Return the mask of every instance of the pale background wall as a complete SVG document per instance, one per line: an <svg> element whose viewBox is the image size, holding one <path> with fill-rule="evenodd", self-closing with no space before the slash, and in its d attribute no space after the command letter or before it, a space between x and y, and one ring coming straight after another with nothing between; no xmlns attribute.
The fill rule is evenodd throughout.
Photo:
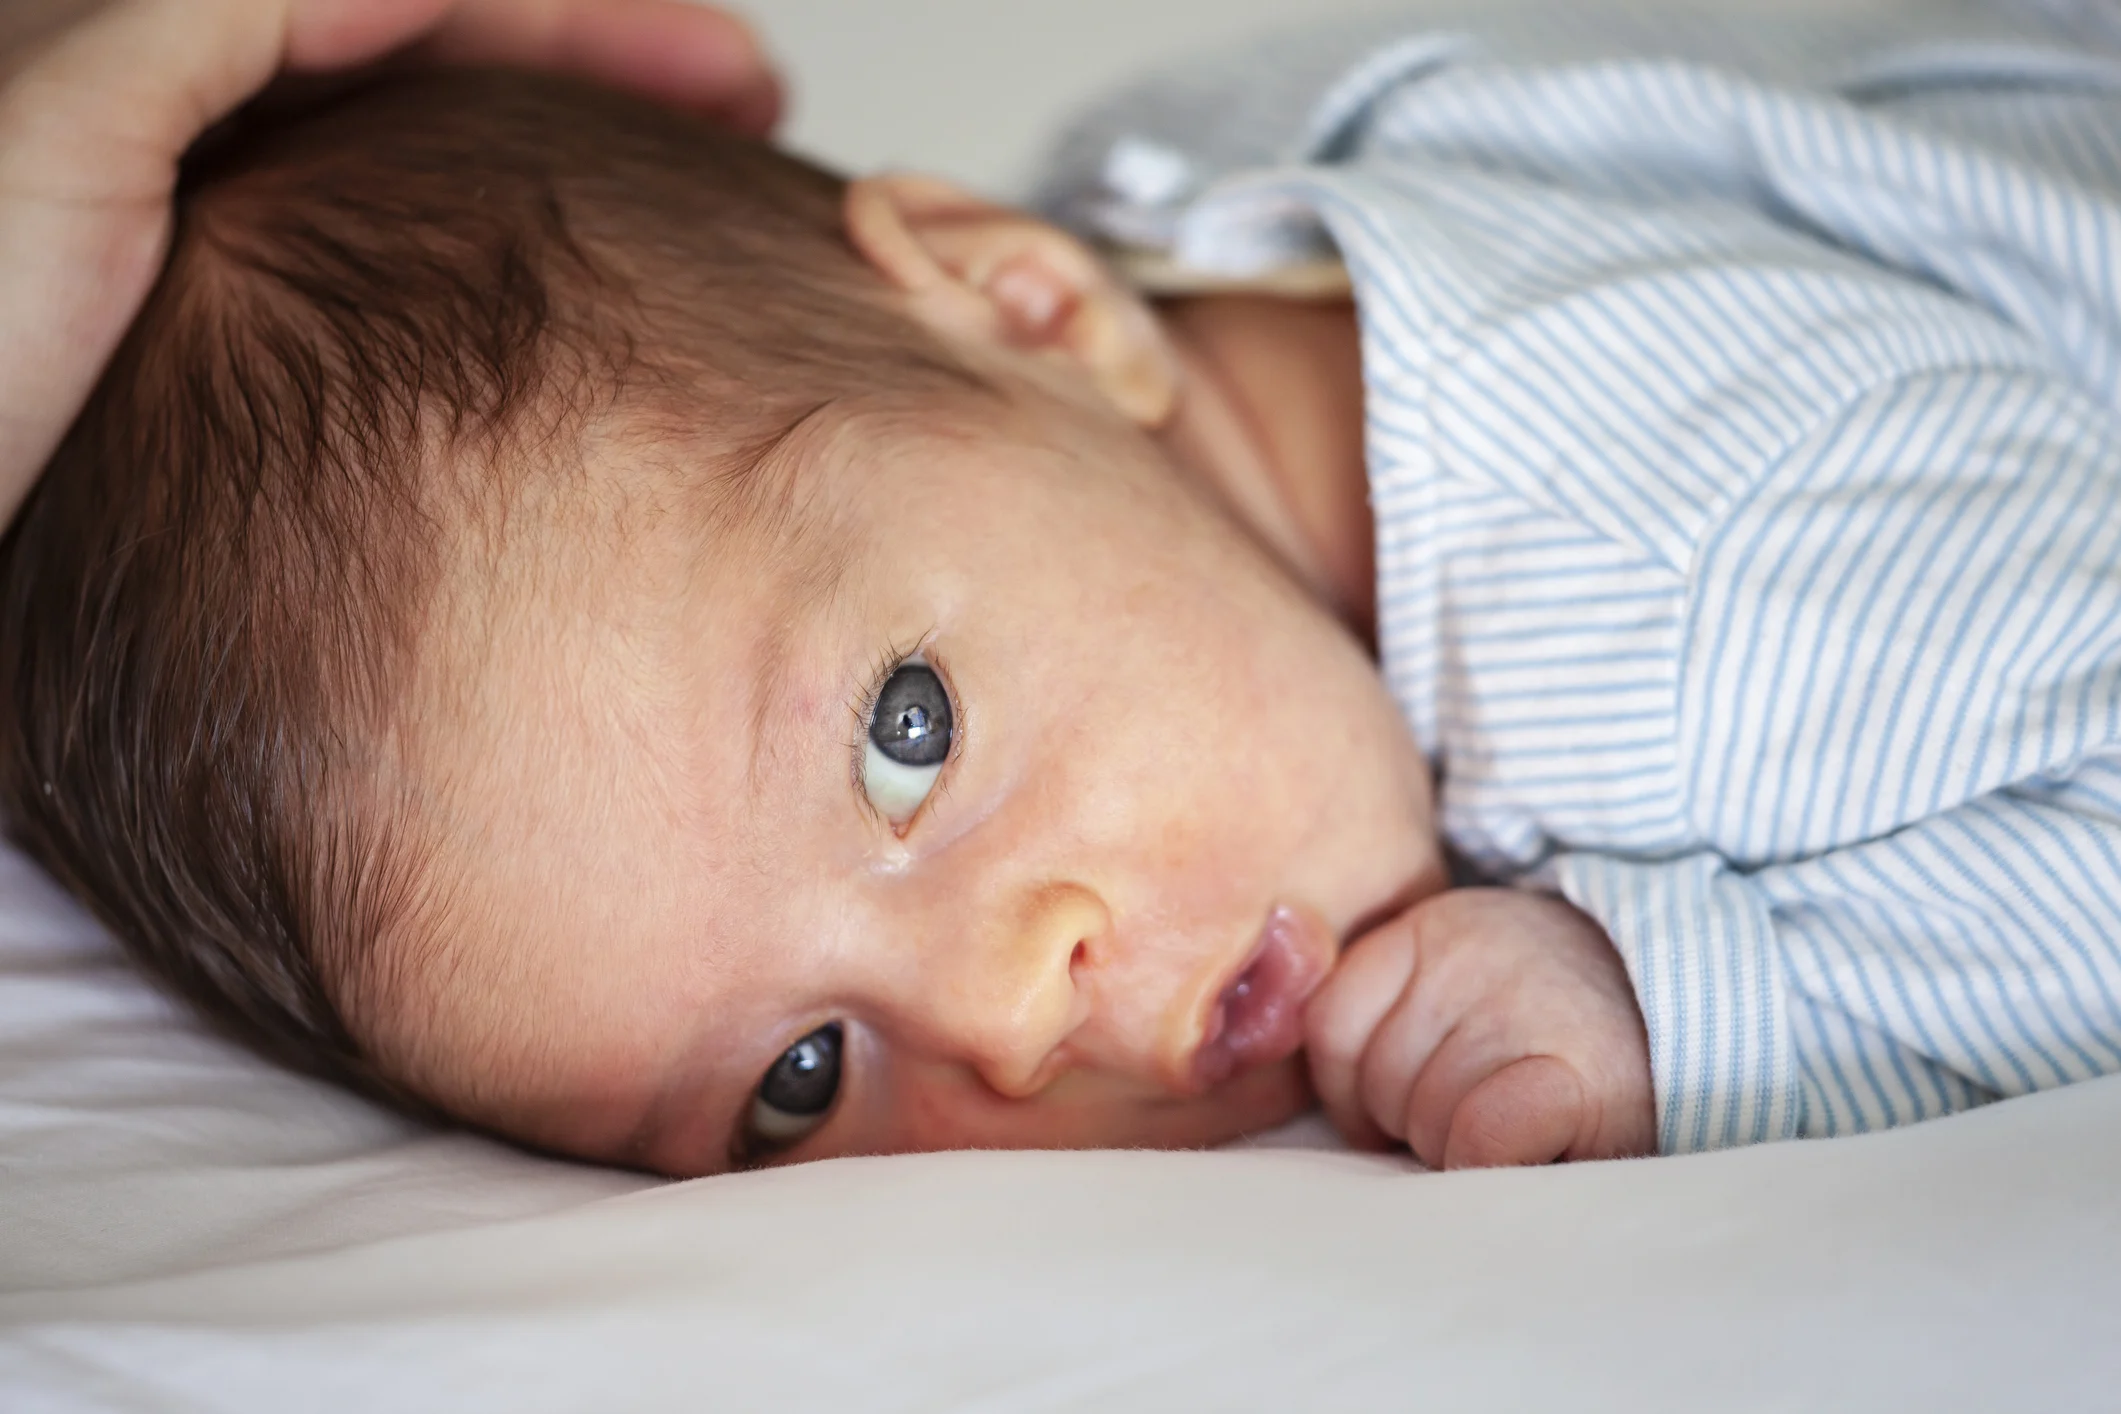
<svg viewBox="0 0 2121 1414"><path fill-rule="evenodd" d="M848 171L914 165L1005 195L1024 178L1042 139L1074 105L1141 67L1226 37L1297 21L1394 9L1419 13L1423 0L1114 0L734 0L759 26L792 80L794 117L784 136L791 144ZM1878 0L1751 0L1783 11L1844 9ZM1726 8L1745 0L1662 0L1692 9ZM1458 0L1449 7L1462 14L1472 6Z"/></svg>

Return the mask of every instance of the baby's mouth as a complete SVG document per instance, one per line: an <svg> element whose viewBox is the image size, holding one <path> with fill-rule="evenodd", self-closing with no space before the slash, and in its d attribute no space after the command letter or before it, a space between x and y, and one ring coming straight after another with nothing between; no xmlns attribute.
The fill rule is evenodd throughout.
<svg viewBox="0 0 2121 1414"><path fill-rule="evenodd" d="M1253 952L1223 990L1210 1013L1203 1039L1194 1056L1194 1080L1202 1090L1218 1084L1242 1070L1286 1060L1303 1045L1303 1005L1329 968L1334 949L1321 921L1285 906L1272 913Z"/></svg>

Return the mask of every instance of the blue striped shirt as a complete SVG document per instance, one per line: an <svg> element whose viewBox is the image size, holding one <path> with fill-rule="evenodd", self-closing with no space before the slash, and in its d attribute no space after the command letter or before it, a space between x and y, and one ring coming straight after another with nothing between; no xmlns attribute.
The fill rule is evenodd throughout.
<svg viewBox="0 0 2121 1414"><path fill-rule="evenodd" d="M1441 829L1481 874L1557 890L1604 925L1626 963L1648 1025L1662 1146L1669 1152L1872 1130L2121 1069L2121 48L2089 32L2115 16L2088 2L2061 20L1980 13L1864 51L1737 33L1722 54L1651 41L1574 60L1447 33L1365 34L1355 53L1286 43L1143 91L1078 128L1044 200L1077 223L1231 274L1337 251L1361 312L1383 671L1439 772Z"/></svg>

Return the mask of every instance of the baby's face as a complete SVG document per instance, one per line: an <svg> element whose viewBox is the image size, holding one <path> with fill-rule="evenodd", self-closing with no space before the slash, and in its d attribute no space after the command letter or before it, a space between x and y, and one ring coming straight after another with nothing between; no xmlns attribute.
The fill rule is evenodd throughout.
<svg viewBox="0 0 2121 1414"><path fill-rule="evenodd" d="M355 1024L416 1085L465 1117L557 1150L686 1175L784 1159L959 1147L1194 1146L1278 1124L1307 1103L1298 1013L1358 925L1441 881L1427 768L1364 649L1271 562L1157 441L1089 403L1031 390L1013 404L969 402L926 419L829 409L808 421L760 472L762 497L736 530L710 530L685 477L686 449L602 442L589 472L610 515L557 517L465 607L479 639L439 673L418 763L441 782L426 823L440 828L426 937L390 940L386 988Z"/></svg>

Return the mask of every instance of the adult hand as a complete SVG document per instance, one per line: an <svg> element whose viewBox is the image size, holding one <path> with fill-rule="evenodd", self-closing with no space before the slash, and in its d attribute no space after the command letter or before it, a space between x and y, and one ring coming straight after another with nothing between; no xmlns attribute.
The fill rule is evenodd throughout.
<svg viewBox="0 0 2121 1414"><path fill-rule="evenodd" d="M1456 889L1431 897L1353 943L1306 1007L1307 1052L1316 1089L1336 1125L1354 1142L1403 1141L1431 1168L1481 1167L1648 1154L1655 1146L1652 1082L1642 1019L1618 955L1596 922L1559 899L1497 889Z"/></svg>
<svg viewBox="0 0 2121 1414"><path fill-rule="evenodd" d="M111 0L10 0L0 27L0 150L0 527L8 522L83 404L159 272L168 245L179 159L193 140L284 72L314 72L356 65L409 46L439 59L498 63L572 71L717 115L745 131L764 134L779 118L781 89L751 33L728 13L678 0Z"/></svg>

